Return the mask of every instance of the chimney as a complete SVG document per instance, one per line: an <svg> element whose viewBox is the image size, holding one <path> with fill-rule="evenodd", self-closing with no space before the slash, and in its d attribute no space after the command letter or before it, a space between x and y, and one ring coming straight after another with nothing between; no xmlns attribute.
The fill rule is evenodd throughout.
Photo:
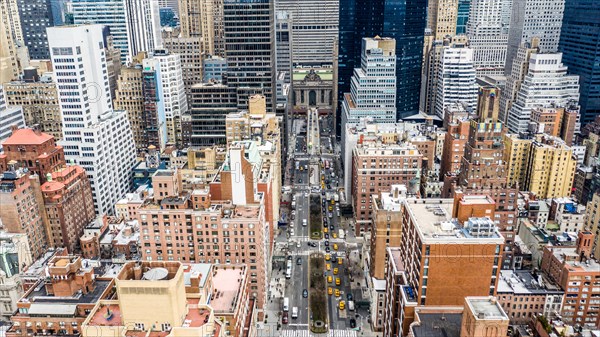
<svg viewBox="0 0 600 337"><path fill-rule="evenodd" d="M19 131L19 128L17 124L13 124L10 126L11 132L11 134L14 134L18 129Z"/></svg>
<svg viewBox="0 0 600 337"><path fill-rule="evenodd" d="M40 128L39 124L35 124L31 127L35 134L39 136L42 133Z"/></svg>
<svg viewBox="0 0 600 337"><path fill-rule="evenodd" d="M140 264L136 264L133 269L134 275L134 279L137 280L141 280L142 276L142 269Z"/></svg>

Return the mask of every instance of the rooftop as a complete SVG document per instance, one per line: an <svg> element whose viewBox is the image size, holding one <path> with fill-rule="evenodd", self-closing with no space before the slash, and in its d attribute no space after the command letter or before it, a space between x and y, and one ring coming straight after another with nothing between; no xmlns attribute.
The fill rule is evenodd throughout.
<svg viewBox="0 0 600 337"><path fill-rule="evenodd" d="M2 143L4 146L9 145L39 145L43 143L53 139L53 136L42 132L36 132L35 130L28 128L21 128L13 131L12 135L8 138Z"/></svg>
<svg viewBox="0 0 600 337"><path fill-rule="evenodd" d="M44 281L41 281L32 288L30 292L26 293L20 301L25 302L37 303L60 304L68 305L71 304L93 304L100 300L102 295L111 283L111 280L99 279L97 278L94 282L94 288L84 295L80 290L71 297L57 297L47 292Z"/></svg>
<svg viewBox="0 0 600 337"><path fill-rule="evenodd" d="M191 277L198 275L202 276L201 277L199 285L200 287L204 287L205 284L211 269L212 264L206 263L196 263L192 264L184 264L184 284L187 286L191 286Z"/></svg>
<svg viewBox="0 0 600 337"><path fill-rule="evenodd" d="M415 337L460 337L460 333L462 318L462 314L458 313L421 313L418 314L421 323L414 324L411 329Z"/></svg>
<svg viewBox="0 0 600 337"><path fill-rule="evenodd" d="M245 275L245 266L222 266L214 265L213 268L213 295L210 304L213 309L217 312L233 312L238 302L239 296L244 295L240 293Z"/></svg>
<svg viewBox="0 0 600 337"><path fill-rule="evenodd" d="M117 303L113 304L101 305L99 309L93 313L93 315L90 319L88 324L92 326L122 326L122 316L121 312L120 307Z"/></svg>
<svg viewBox="0 0 600 337"><path fill-rule="evenodd" d="M433 242L453 242L467 240L472 243L494 243L499 244L503 243L503 239L492 221L488 218L471 218L462 226L457 220L452 218L453 210L453 199L409 199L405 201L405 205L419 232L424 241Z"/></svg>
<svg viewBox="0 0 600 337"><path fill-rule="evenodd" d="M560 288L560 287L550 281L541 273L534 274L528 270L502 270L500 279L498 283L497 293L512 293L518 295L525 295L546 294L550 293L557 294L561 294L565 293Z"/></svg>
<svg viewBox="0 0 600 337"><path fill-rule="evenodd" d="M466 303L469 307L476 319L495 320L504 320L508 321L509 319L499 303L494 297L466 297L465 299Z"/></svg>

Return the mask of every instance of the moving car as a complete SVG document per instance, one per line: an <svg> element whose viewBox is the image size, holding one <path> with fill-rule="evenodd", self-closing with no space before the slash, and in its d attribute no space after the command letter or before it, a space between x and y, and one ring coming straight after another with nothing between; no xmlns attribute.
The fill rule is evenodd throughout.
<svg viewBox="0 0 600 337"><path fill-rule="evenodd" d="M340 290L336 288L335 291L335 295L336 297L340 297Z"/></svg>
<svg viewBox="0 0 600 337"><path fill-rule="evenodd" d="M339 302L339 308L340 310L344 310L345 308L345 300L344 302L343 300Z"/></svg>
<svg viewBox="0 0 600 337"><path fill-rule="evenodd" d="M333 270L333 274L336 275L338 274L339 269L338 268L334 268Z"/></svg>
<svg viewBox="0 0 600 337"><path fill-rule="evenodd" d="M332 295L333 293L333 288L332 287L328 287L328 295Z"/></svg>
<svg viewBox="0 0 600 337"><path fill-rule="evenodd" d="M307 289L304 289L302 294L303 298L307 298L308 297L308 293Z"/></svg>
<svg viewBox="0 0 600 337"><path fill-rule="evenodd" d="M338 277L336 277L335 282L336 286L340 286L341 284L341 279Z"/></svg>
<svg viewBox="0 0 600 337"><path fill-rule="evenodd" d="M298 257L296 261L297 266L298 265L301 265L302 263L302 258Z"/></svg>
<svg viewBox="0 0 600 337"><path fill-rule="evenodd" d="M298 307L293 307L292 310L292 316L291 314L292 319L294 319L298 318Z"/></svg>

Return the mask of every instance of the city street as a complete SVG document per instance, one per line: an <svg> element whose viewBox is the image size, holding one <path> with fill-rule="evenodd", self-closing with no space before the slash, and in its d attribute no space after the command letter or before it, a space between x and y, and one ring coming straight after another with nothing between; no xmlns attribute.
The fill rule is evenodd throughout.
<svg viewBox="0 0 600 337"><path fill-rule="evenodd" d="M309 289L309 271L308 260L309 254L319 251L327 258L325 276L327 280L327 292L331 287L331 295L327 294L327 304L329 336L345 336L349 337L371 335L368 324L365 320L369 315L366 308L355 306L352 311L348 306L350 300L356 303L369 295L362 292L366 282L360 261L362 242L354 237L353 231L348 229L352 222L341 215L339 208L340 164L333 133L333 123L329 117L319 117L317 112L309 113L308 121L305 117L294 119L290 128L295 133L290 136L289 150L291 163L286 171L285 182L291 185L284 198L289 208L281 208L288 220L287 226L281 228L275 239L275 254L280 258L274 265L271 285L276 289L271 292L272 298L270 309L272 315L278 318L277 326L282 328L272 335L295 336L308 336L313 334L309 332L310 320L308 299L303 292ZM310 240L310 195L320 196L323 226L321 240ZM287 263L292 264L290 277L286 278ZM284 313L283 308L285 297L289 303L288 312ZM297 308L297 318L292 318L293 308ZM345 302L345 309L339 309L340 300ZM282 322L284 314L288 317L287 323ZM339 279L338 286L335 279Z"/></svg>

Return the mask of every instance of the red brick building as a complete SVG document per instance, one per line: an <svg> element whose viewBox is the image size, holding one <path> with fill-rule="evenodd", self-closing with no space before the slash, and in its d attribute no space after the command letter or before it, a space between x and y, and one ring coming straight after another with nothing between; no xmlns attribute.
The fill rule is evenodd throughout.
<svg viewBox="0 0 600 337"><path fill-rule="evenodd" d="M20 167L29 169L29 171L38 175L41 183L45 182L48 174L57 170L65 165L65 160L63 148L57 144L53 136L42 132L38 129L32 129L24 128L22 129L14 129L12 135L2 144L4 151L0 156L0 172L6 171L10 161L14 161L18 162Z"/></svg>
<svg viewBox="0 0 600 337"><path fill-rule="evenodd" d="M48 175L50 179L41 186L41 190L44 198L44 203L49 225L49 245L57 247L66 247L70 253L74 253L77 247L79 250L79 238L83 232L84 227L95 218L95 214L90 183L83 168L76 166L69 166L54 172Z"/></svg>

